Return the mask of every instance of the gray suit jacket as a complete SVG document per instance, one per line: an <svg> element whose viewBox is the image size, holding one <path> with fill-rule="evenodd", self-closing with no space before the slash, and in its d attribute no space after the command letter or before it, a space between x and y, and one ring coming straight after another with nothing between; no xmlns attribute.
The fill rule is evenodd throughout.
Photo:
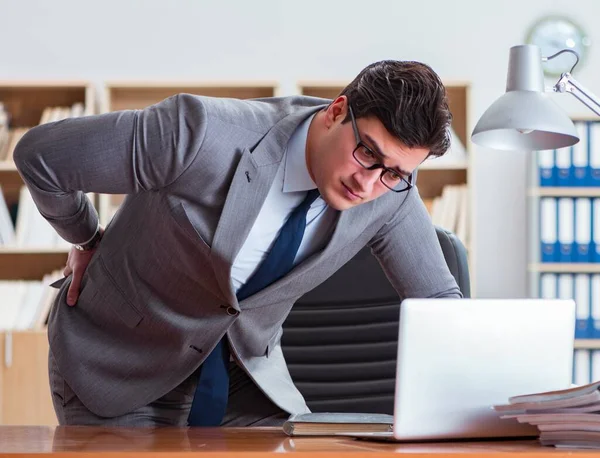
<svg viewBox="0 0 600 458"><path fill-rule="evenodd" d="M49 344L62 375L85 405L99 416L117 416L157 399L188 377L202 362L226 332L234 357L271 400L289 413L307 412L306 404L290 378L280 346L281 326L295 301L331 275L368 243L401 297L435 297L460 296L460 292L445 263L431 222L415 188L405 194L388 193L376 200L340 213L331 239L325 248L295 267L288 275L238 304L230 279L231 265L264 202L282 158L288 139L300 122L329 102L303 96L246 101L203 97L180 94L144 110L119 112L66 120L32 128L15 150L15 161L39 209L64 239L77 244L91 238L97 224L97 214L82 192L128 194L126 200L106 230L105 235L84 276L78 304L72 309L65 304L70 277L62 286L49 318Z"/></svg>

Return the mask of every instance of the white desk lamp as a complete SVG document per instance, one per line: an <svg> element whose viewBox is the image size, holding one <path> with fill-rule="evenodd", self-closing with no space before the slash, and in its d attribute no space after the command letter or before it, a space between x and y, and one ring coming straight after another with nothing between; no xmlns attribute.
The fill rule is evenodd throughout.
<svg viewBox="0 0 600 458"><path fill-rule="evenodd" d="M510 48L509 65L507 79L506 93L493 103L482 115L472 133L472 141L477 144L499 150L538 150L557 149L573 145L579 141L574 124L563 110L551 100L549 94L545 92L542 62L552 59L565 52L573 53L577 59L570 72L563 73L553 88L554 92L571 93L595 113L600 116L600 100L592 94L570 75L580 59L575 51L566 49L546 58L541 56L541 48L533 45L520 45Z"/></svg>

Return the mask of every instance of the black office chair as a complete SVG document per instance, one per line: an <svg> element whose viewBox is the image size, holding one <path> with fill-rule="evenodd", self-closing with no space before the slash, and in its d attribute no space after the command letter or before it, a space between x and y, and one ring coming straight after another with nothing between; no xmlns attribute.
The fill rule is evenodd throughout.
<svg viewBox="0 0 600 458"><path fill-rule="evenodd" d="M392 287L369 248L365 248L333 276L297 301L283 326L282 347L292 378L313 412L346 412L393 413L394 386L397 352L399 309L400 298ZM464 297L470 297L470 285L466 249L459 239L449 231L436 227L438 238L448 266Z"/></svg>

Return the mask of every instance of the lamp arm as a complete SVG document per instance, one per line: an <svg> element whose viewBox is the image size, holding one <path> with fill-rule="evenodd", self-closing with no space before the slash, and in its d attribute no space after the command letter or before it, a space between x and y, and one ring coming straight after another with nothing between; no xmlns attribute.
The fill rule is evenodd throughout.
<svg viewBox="0 0 600 458"><path fill-rule="evenodd" d="M575 79L572 76L569 72L565 72L552 89L556 92L563 93L567 92L572 94L592 111L600 117L600 100L586 88Z"/></svg>

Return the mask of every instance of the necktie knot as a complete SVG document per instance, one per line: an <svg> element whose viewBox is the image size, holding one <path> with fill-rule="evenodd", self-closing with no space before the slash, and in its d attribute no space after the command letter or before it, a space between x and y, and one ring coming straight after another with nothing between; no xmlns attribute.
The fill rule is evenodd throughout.
<svg viewBox="0 0 600 458"><path fill-rule="evenodd" d="M305 198L299 206L301 208L307 211L315 200L318 198L320 194L318 189L313 189L308 191L306 196Z"/></svg>

